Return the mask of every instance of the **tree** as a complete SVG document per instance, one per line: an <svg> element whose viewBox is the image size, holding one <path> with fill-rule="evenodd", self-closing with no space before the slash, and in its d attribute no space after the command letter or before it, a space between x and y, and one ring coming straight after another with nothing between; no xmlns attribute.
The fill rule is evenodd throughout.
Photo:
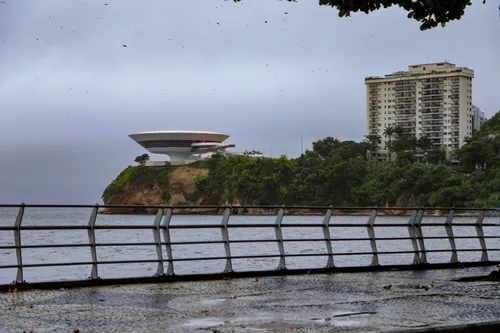
<svg viewBox="0 0 500 333"><path fill-rule="evenodd" d="M497 166L500 160L499 156L495 153L494 148L494 142L489 139L481 140L473 141L465 145L461 148L455 152L455 155L460 161L461 166L466 169L471 171L478 170L487 170Z"/></svg>
<svg viewBox="0 0 500 333"><path fill-rule="evenodd" d="M500 109L493 117L485 121L481 126L480 131L481 133L486 135L491 134L500 134Z"/></svg>
<svg viewBox="0 0 500 333"><path fill-rule="evenodd" d="M140 166L144 166L149 160L150 158L148 154L144 154L137 156L134 161L135 162L139 164Z"/></svg>
<svg viewBox="0 0 500 333"><path fill-rule="evenodd" d="M370 135L366 135L364 140L363 141L367 146L367 148L370 153L372 157L376 155L379 148L379 146L381 142L381 138L379 135L375 134L368 134Z"/></svg>
<svg viewBox="0 0 500 333"><path fill-rule="evenodd" d="M402 127L394 127L395 135L395 140L391 142L392 146L392 151L398 153L408 151L416 152L417 142L416 137L412 134L406 133Z"/></svg>
<svg viewBox="0 0 500 333"><path fill-rule="evenodd" d="M325 158L331 156L340 143L341 142L337 139L332 137L327 137L323 139L313 142L312 147L313 145L313 151L318 153L321 157Z"/></svg>
<svg viewBox="0 0 500 333"><path fill-rule="evenodd" d="M395 133L395 127L392 125L386 125L386 126L383 133L386 138L387 138L386 147L389 153L389 156L393 151L393 149L392 140Z"/></svg>
<svg viewBox="0 0 500 333"><path fill-rule="evenodd" d="M407 17L415 20L421 23L420 30L427 30L436 27L440 25L444 27L448 22L459 19L464 15L466 7L472 4L469 0L319 0L320 5L328 6L338 9L340 17L349 17L351 13L360 11L367 14L374 11L378 10L382 7L387 8L396 5L408 12ZM287 0L291 2L296 2L296 0ZM234 0L234 2L239 2L242 0Z"/></svg>
<svg viewBox="0 0 500 333"><path fill-rule="evenodd" d="M431 140L426 136L422 136L418 138L416 144L417 148L421 149L424 153L429 151L430 150L431 150L433 145Z"/></svg>
<svg viewBox="0 0 500 333"><path fill-rule="evenodd" d="M446 150L442 147L438 147L429 151L427 155L427 161L432 164L444 164L446 161Z"/></svg>

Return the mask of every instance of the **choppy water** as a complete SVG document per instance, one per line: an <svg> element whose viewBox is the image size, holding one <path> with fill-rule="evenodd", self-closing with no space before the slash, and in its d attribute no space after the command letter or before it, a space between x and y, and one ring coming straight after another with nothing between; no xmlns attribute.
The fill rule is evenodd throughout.
<svg viewBox="0 0 500 333"><path fill-rule="evenodd" d="M87 225L92 209L62 209L30 208L25 211L22 225ZM91 261L89 247L71 248L23 249L23 261L26 264ZM58 230L34 231L24 230L22 234L22 244L88 244L87 230ZM89 278L91 266L61 266L59 267L25 268L23 277L27 282L82 279ZM97 247L98 261L156 259L155 246ZM142 264L99 265L100 278L150 276L156 273L157 263L140 263ZM96 243L154 242L152 230L96 230ZM335 227L335 223L366 223L368 216L332 216L330 232L333 240L345 238L368 238L366 228L345 228ZM225 256L223 243L200 245L173 245L173 258ZM375 232L378 237L408 237L407 227L408 217L381 217L376 218ZM175 262L175 274L222 272L225 265L225 260ZM171 238L173 242L186 241L221 240L220 229L171 229ZM253 243L231 244L231 255L278 254L277 243L268 243ZM100 225L112 225L129 224L152 225L155 216L111 215L99 215L96 223ZM233 259L233 270L239 271L275 269L278 265L279 258ZM229 239L275 239L274 228L238 228L229 230ZM326 253L325 242L285 242L285 253L292 254ZM291 257L286 259L287 268L317 268L326 266L327 256ZM333 241L333 252L351 253L356 252L371 252L369 241ZM283 239L322 238L323 234L321 228L283 228ZM191 216L173 215L171 224L219 224L223 216ZM359 256L335 256L334 261L336 266L351 266L370 265L371 255ZM413 250L410 240L377 241L378 251L398 251ZM275 216L231 216L230 224L273 223ZM379 255L380 264L412 264L413 254ZM322 216L285 216L282 224L305 223L322 223ZM17 209L0 209L0 225L14 224ZM0 266L16 264L15 250L0 250ZM448 239L435 240L425 240L426 249L450 249ZM481 249L478 239L456 239L457 248L468 248ZM15 279L16 269L0 269L0 284L9 283ZM446 262L450 260L451 253L427 253L429 263ZM447 236L444 227L423 227L424 236ZM463 262L478 261L482 254L478 252L459 252L459 260ZM475 228L471 227L454 227L455 236L476 236ZM0 232L0 245L14 245L13 231ZM500 224L496 227L484 227L485 236L500 236ZM487 248L500 248L500 238L486 239ZM376 227L377 223L402 223L400 228ZM425 217L424 222L445 222L443 217ZM474 218L458 217L453 221L474 223ZM500 252L489 252L490 260L500 260ZM484 222L498 223L499 218L486 218ZM163 258L167 258L164 247Z"/></svg>

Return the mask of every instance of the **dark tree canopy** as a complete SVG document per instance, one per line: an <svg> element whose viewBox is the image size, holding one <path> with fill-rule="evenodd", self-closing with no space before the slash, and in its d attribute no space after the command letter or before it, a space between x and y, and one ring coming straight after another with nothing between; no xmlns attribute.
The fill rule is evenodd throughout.
<svg viewBox="0 0 500 333"><path fill-rule="evenodd" d="M465 8L471 4L470 0L319 0L319 5L330 6L339 10L339 17L348 17L351 13L360 11L368 14L383 7L386 8L396 5L408 12L408 17L421 23L420 30L427 30L436 27L440 25L444 27L448 22L460 19L464 14ZM296 2L296 0L287 0L291 2ZM239 2L242 0L233 0Z"/></svg>

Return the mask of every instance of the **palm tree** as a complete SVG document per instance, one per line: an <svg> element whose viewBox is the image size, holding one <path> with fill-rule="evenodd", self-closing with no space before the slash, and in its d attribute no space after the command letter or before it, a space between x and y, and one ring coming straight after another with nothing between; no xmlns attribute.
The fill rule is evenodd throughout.
<svg viewBox="0 0 500 333"><path fill-rule="evenodd" d="M393 125L386 125L386 126L383 133L384 135L387 139L386 147L389 152L389 155L392 151L392 140L393 136L395 133L395 129Z"/></svg>

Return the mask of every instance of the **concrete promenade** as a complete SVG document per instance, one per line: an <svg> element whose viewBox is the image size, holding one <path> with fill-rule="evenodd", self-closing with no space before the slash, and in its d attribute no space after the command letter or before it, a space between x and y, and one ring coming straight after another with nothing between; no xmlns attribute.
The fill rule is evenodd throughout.
<svg viewBox="0 0 500 333"><path fill-rule="evenodd" d="M223 280L219 281L149 284L53 290L35 290L0 294L0 333L21 332L26 328L32 328L36 333L53 332L73 332L73 328L78 328L81 333L132 332L142 333L169 332L258 332L275 331L298 332L367 332L419 330L426 328L500 320L500 282L457 282L453 280L458 278L477 275L486 275L497 268L491 267L474 268L425 271L402 271L359 273L347 273Z"/></svg>

